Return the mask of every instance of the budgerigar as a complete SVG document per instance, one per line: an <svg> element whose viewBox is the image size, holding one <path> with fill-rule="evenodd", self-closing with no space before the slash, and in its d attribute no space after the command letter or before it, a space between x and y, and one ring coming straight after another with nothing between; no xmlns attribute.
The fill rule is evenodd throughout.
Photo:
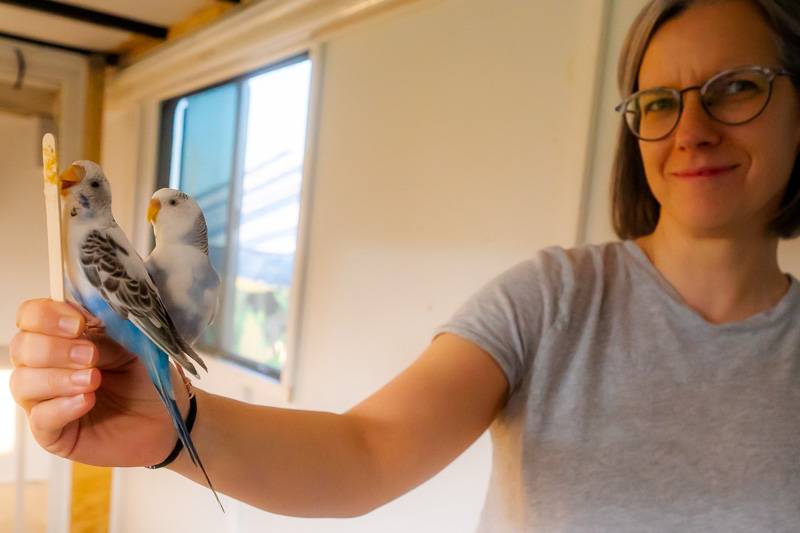
<svg viewBox="0 0 800 533"><path fill-rule="evenodd" d="M205 369L203 361L178 333L141 259L112 215L110 185L99 165L90 161L76 161L61 176L62 213L65 236L65 267L73 297L103 323L107 335L139 357L168 411L181 441L195 464L200 467L218 503L221 503L200 459L175 401L170 372L170 359L197 377L193 361Z"/></svg>
<svg viewBox="0 0 800 533"><path fill-rule="evenodd" d="M207 228L204 215L198 204L188 195L178 190L163 187L154 193L148 206L147 219L154 227L155 247L145 262L146 268L156 285L169 313L182 337L191 344L195 343L205 329L214 319L217 308L220 279L209 260Z"/></svg>

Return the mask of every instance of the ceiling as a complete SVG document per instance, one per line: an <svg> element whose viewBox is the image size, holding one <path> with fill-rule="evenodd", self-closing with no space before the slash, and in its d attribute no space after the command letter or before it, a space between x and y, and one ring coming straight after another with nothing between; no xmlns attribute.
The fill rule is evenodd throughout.
<svg viewBox="0 0 800 533"><path fill-rule="evenodd" d="M117 64L120 55L143 48L150 48L172 37L177 27L186 27L197 21L207 22L241 1L235 0L93 0L67 1L26 0L0 0L0 37L15 38L25 41L53 46L85 54L96 52L102 53L109 64Z"/></svg>

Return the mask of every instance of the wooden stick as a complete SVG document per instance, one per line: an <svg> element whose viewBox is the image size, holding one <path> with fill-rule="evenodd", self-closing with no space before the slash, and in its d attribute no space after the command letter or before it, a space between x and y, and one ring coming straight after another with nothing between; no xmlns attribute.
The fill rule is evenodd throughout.
<svg viewBox="0 0 800 533"><path fill-rule="evenodd" d="M43 173L47 228L49 267L50 294L52 299L58 301L64 301L63 259L62 250L61 216L58 165L58 159L55 144L55 139L52 134L46 133L42 140Z"/></svg>

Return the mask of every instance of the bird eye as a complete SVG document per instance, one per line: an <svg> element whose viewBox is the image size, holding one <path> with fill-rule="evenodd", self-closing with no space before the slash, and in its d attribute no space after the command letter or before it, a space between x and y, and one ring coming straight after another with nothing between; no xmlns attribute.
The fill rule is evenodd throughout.
<svg viewBox="0 0 800 533"><path fill-rule="evenodd" d="M177 201L175 199L171 199L169 202L169 204L173 206L177 205Z"/></svg>
<svg viewBox="0 0 800 533"><path fill-rule="evenodd" d="M90 184L91 187L94 188L98 188L100 185L98 181L92 181Z"/></svg>

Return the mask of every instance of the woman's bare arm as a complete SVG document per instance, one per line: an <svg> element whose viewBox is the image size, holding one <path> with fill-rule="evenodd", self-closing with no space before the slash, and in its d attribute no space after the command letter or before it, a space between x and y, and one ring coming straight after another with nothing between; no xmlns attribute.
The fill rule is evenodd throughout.
<svg viewBox="0 0 800 533"><path fill-rule="evenodd" d="M261 407L198 391L198 416L192 437L216 488L233 497L269 511L286 515L340 517L361 515L384 504L412 489L444 468L483 433L504 403L508 385L501 369L490 356L474 344L454 335L444 334L437 337L414 363L381 389L344 414ZM205 482L184 451L170 468L198 482Z"/></svg>

